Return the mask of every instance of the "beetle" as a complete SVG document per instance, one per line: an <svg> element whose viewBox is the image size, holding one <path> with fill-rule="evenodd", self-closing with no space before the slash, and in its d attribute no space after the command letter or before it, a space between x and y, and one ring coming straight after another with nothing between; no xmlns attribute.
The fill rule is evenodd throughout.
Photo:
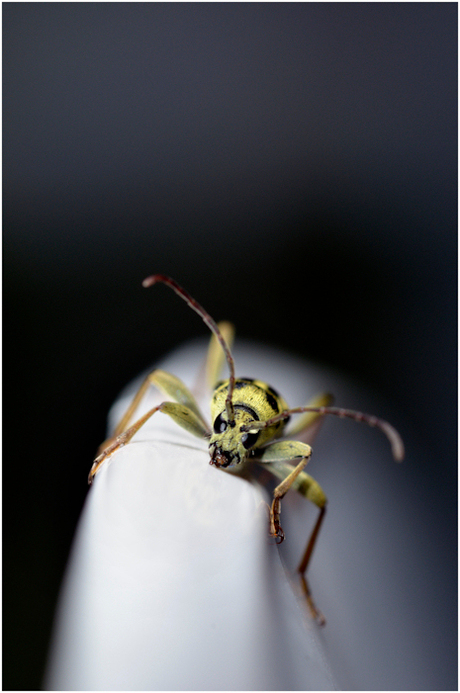
<svg viewBox="0 0 460 693"><path fill-rule="evenodd" d="M281 500L291 488L297 491L318 507L320 511L298 568L302 586L311 614L320 625L325 623L324 617L315 605L305 576L326 511L327 499L321 487L304 469L313 453L309 444L290 438L306 433L324 414L349 418L378 428L388 437L395 461L403 461L404 445L398 432L386 421L364 413L331 406L332 395L320 394L306 405L290 409L281 395L266 382L249 378L237 378L231 348L234 332L233 326L227 322L216 323L203 307L173 279L157 273L142 281L145 288L161 282L167 285L201 317L212 333L207 360L207 379L213 390L211 402L211 428L202 414L194 396L182 381L172 374L157 369L146 377L111 437L100 446L88 477L90 485L104 463L118 450L129 442L146 421L158 411L168 415L173 421L193 435L209 441L210 465L228 472L244 475L252 464L268 465L269 472L282 481L275 487L269 513L269 534L280 544L284 539L284 533L280 524ZM167 400L154 407L132 424L133 417L146 391L153 385L173 401ZM223 381L218 379L224 360L228 363L229 377ZM289 429L285 438L285 430L293 414L301 415Z"/></svg>

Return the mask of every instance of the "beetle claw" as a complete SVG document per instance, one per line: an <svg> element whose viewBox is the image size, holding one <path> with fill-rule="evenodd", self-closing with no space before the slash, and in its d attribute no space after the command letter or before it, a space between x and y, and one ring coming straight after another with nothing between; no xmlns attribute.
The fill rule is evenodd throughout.
<svg viewBox="0 0 460 693"><path fill-rule="evenodd" d="M281 544L284 541L285 537L284 531L282 529L279 525L276 528L276 533L275 537L276 541L277 544Z"/></svg>

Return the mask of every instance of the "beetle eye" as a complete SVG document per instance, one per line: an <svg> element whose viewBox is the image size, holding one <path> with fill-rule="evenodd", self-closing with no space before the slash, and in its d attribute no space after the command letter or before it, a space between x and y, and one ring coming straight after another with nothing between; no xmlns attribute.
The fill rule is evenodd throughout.
<svg viewBox="0 0 460 693"><path fill-rule="evenodd" d="M258 431L254 433L244 433L241 439L243 445L245 449L249 449L253 447L255 444L259 436L260 432Z"/></svg>
<svg viewBox="0 0 460 693"><path fill-rule="evenodd" d="M222 433L226 430L227 426L227 422L223 419L222 414L219 414L216 418L214 422L213 428L215 433Z"/></svg>

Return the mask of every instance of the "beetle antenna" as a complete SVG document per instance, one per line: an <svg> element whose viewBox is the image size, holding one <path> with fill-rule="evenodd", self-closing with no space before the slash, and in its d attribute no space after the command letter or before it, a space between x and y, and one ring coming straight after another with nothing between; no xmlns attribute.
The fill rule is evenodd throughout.
<svg viewBox="0 0 460 693"><path fill-rule="evenodd" d="M147 288L157 283L164 283L175 291L203 320L216 337L224 352L229 369L229 384L227 396L225 402L228 419L229 422L234 422L234 412L232 399L235 382L234 360L230 350L221 333L216 323L204 308L184 289L173 279L165 275L158 274L147 277L142 283L143 287Z"/></svg>
<svg viewBox="0 0 460 693"><path fill-rule="evenodd" d="M287 418L292 414L307 412L313 412L350 418L356 421L365 423L370 426L378 428L385 434L390 443L394 459L399 462L403 460L405 452L402 438L393 426L387 422L374 416L351 410L335 407L310 407L300 407L284 411L278 415L266 421L255 421L248 424L240 429L246 431L256 431L270 426L282 420Z"/></svg>

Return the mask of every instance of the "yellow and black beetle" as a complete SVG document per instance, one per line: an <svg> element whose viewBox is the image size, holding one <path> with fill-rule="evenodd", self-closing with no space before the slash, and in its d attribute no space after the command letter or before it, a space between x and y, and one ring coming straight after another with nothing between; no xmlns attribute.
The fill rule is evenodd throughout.
<svg viewBox="0 0 460 693"><path fill-rule="evenodd" d="M397 431L387 422L360 412L329 406L332 400L330 395L320 394L305 406L290 409L282 397L268 384L258 380L235 377L234 362L230 349L234 331L230 323L224 322L217 324L198 302L174 280L164 275L153 275L144 280L143 287L162 282L169 286L198 313L213 333L207 359L207 378L213 389L211 404L212 428L205 420L192 393L175 375L157 369L147 376L118 425L113 435L101 445L88 477L90 484L106 460L127 443L151 416L158 411L168 415L179 425L195 436L209 441L210 465L237 473L244 473L249 465L255 462L264 465L281 481L274 490L270 511L270 534L280 543L285 538L280 523L281 500L292 487L320 508L320 512L298 569L312 615L322 624L324 619L313 603L305 575L325 512L327 499L320 486L304 469L312 453L311 446L298 440L283 439L283 433L292 414L302 414L288 431L289 436L296 436L308 429L323 415L329 414L364 422L383 431L390 442L395 460L402 461L404 454L403 443ZM144 394L152 384L174 401L165 401L151 409L133 424L129 425ZM229 380L217 381L225 357L229 370Z"/></svg>

